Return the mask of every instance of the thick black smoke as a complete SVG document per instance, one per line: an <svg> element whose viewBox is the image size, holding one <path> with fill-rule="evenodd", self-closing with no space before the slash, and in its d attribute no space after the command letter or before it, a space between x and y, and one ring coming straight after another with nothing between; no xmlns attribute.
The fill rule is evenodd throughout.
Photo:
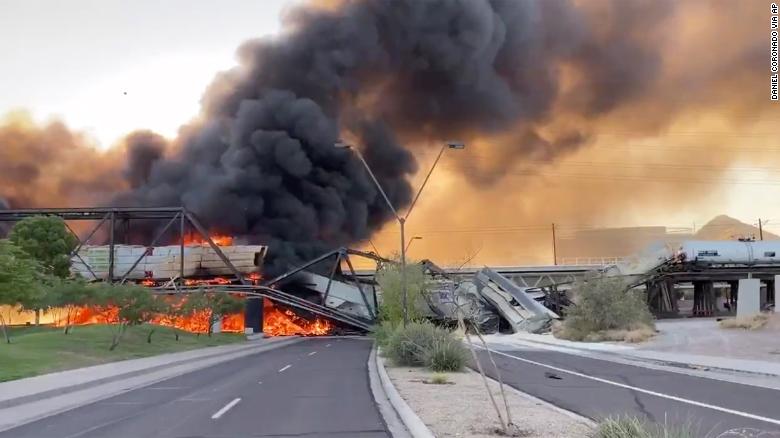
<svg viewBox="0 0 780 438"><path fill-rule="evenodd" d="M271 244L271 271L281 270L330 248L364 239L391 216L354 153L332 147L339 137L349 138L359 147L397 208L409 203L412 192L406 178L417 170L414 160L405 145L518 131L516 150L495 152L507 156L505 165L531 151L553 157L582 140L583 133L563 133L559 139L543 139L535 127L545 122L561 93L561 66L569 66L582 88L568 111L593 118L641 94L659 67L659 55L644 46L637 29L646 28L663 17L668 3L656 1L600 1L594 11L586 11L567 0L367 0L349 1L334 9L300 7L288 13L282 36L248 42L239 49L240 66L218 76L204 96L202 120L186 128L173 155L165 159L157 142L136 149L128 171L132 189L117 198L117 204L155 206L184 204L215 230Z"/></svg>
<svg viewBox="0 0 780 438"><path fill-rule="evenodd" d="M136 188L141 186L147 183L150 175L152 165L163 157L167 144L165 138L155 133L148 131L137 131L125 137L127 162L126 169L124 175L131 187Z"/></svg>

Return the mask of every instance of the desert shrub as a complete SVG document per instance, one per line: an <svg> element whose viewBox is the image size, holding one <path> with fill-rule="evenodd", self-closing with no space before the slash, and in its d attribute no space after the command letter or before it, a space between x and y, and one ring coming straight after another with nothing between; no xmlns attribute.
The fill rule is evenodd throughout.
<svg viewBox="0 0 780 438"><path fill-rule="evenodd" d="M630 416L616 417L608 418L600 422L592 437L595 438L694 438L700 436L699 428L689 422L684 423L680 425L660 424L655 424L639 418Z"/></svg>
<svg viewBox="0 0 780 438"><path fill-rule="evenodd" d="M626 285L621 279L609 278L582 281L576 285L575 305L567 307L566 318L563 323L554 328L554 335L561 338L577 341L592 340L634 340L643 340L648 333L652 335L654 328L653 319L642 296L634 291L626 290Z"/></svg>
<svg viewBox="0 0 780 438"><path fill-rule="evenodd" d="M441 336L441 329L437 329L434 325L428 322L413 322L404 327L399 327L391 333L387 341L387 355L396 365L405 366L421 366L425 364L422 356L422 352L430 349L436 340L437 336Z"/></svg>
<svg viewBox="0 0 780 438"><path fill-rule="evenodd" d="M460 341L451 337L448 332L446 337L439 338L434 341L430 348L422 352L422 357L424 365L430 369L437 372L458 371L462 370L465 365L467 358L466 349Z"/></svg>
<svg viewBox="0 0 780 438"><path fill-rule="evenodd" d="M428 383L442 385L440 384L445 384L449 383L449 381L447 375L442 373L436 372L438 373L434 373Z"/></svg>
<svg viewBox="0 0 780 438"><path fill-rule="evenodd" d="M429 322L412 322L405 327L399 326L389 332L383 347L387 356L398 366L425 366L435 371L460 371L466 363L466 351L460 340L456 339L453 334L442 328L437 327Z"/></svg>
<svg viewBox="0 0 780 438"><path fill-rule="evenodd" d="M383 321L375 327L373 334L374 339L380 347L387 347L387 344L394 331L401 325L391 321Z"/></svg>
<svg viewBox="0 0 780 438"><path fill-rule="evenodd" d="M766 326L769 321L769 315L764 313L759 314L747 317L742 317L726 319L719 321L719 327L726 329L734 329L757 330Z"/></svg>

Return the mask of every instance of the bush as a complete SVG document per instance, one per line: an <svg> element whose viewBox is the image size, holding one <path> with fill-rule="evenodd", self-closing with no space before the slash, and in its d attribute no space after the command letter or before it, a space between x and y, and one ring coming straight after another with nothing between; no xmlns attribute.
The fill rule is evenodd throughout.
<svg viewBox="0 0 780 438"><path fill-rule="evenodd" d="M574 300L575 304L567 308L566 318L562 324L554 329L554 336L575 341L619 340L635 342L647 339L654 333L653 319L641 295L630 290L626 291L626 285L621 279L608 278L604 279L594 279L580 283L575 287L576 293Z"/></svg>
<svg viewBox="0 0 780 438"><path fill-rule="evenodd" d="M373 336L378 345L383 348L387 347L387 344L394 331L401 325L395 322L387 321L383 321L378 325L374 329Z"/></svg>
<svg viewBox="0 0 780 438"><path fill-rule="evenodd" d="M453 371L460 371L465 365L467 358L466 350L460 341L449 337L435 340L430 349L423 352L423 361L426 367L434 371L440 372Z"/></svg>
<svg viewBox="0 0 780 438"><path fill-rule="evenodd" d="M450 383L446 374L440 373L436 372L438 373L434 373L428 383L441 385Z"/></svg>
<svg viewBox="0 0 780 438"><path fill-rule="evenodd" d="M398 366L425 366L435 371L460 371L466 363L466 351L462 344L451 333L428 322L414 322L404 327L398 326L389 333L384 346L387 356Z"/></svg>
<svg viewBox="0 0 780 438"><path fill-rule="evenodd" d="M413 322L404 327L399 327L392 332L387 342L387 355L396 365L403 366L421 366L425 364L421 353L430 349L435 342L437 336L441 336L441 329L437 329L434 325L428 322Z"/></svg>
<svg viewBox="0 0 780 438"><path fill-rule="evenodd" d="M600 423L592 438L692 438L700 436L698 428L690 423L679 425L658 424L650 423L642 419L635 417L626 416L622 417L607 418Z"/></svg>

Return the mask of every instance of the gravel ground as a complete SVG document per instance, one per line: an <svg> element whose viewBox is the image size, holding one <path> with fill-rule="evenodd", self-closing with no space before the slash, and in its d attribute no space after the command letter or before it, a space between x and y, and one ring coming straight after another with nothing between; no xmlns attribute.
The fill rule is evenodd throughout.
<svg viewBox="0 0 780 438"><path fill-rule="evenodd" d="M657 321L656 326L660 333L650 341L639 345L640 349L670 352L675 352L732 358L762 360L772 362L780 362L780 341L778 337L780 330L780 315L774 314L765 328L753 331L741 329L724 329L719 327L717 321L713 318L701 319L686 319Z"/></svg>
<svg viewBox="0 0 780 438"><path fill-rule="evenodd" d="M453 384L425 384L423 380L430 380L433 373L424 368L385 367L391 379L403 398L437 437L493 437L501 435L493 432L499 425L495 412L479 375L475 372L447 373L448 380ZM526 433L519 436L536 437L565 437L580 438L589 436L590 426L547 405L522 396L507 387L506 393L513 421ZM491 381L490 387L503 410L503 405L498 384Z"/></svg>

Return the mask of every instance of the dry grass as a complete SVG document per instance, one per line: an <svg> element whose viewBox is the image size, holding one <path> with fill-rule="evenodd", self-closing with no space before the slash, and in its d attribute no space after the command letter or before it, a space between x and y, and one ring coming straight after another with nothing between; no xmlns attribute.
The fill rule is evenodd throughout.
<svg viewBox="0 0 780 438"><path fill-rule="evenodd" d="M768 323L770 319L770 315L765 313L761 313L748 317L734 318L726 319L719 321L720 327L726 329L734 329L757 330L764 328Z"/></svg>
<svg viewBox="0 0 780 438"><path fill-rule="evenodd" d="M656 332L651 326L644 325L640 325L626 329L603 330L592 332L586 334L577 332L573 329L562 324L554 324L553 329L553 335L557 338L576 341L593 342L618 342L639 343L644 342L655 336Z"/></svg>
<svg viewBox="0 0 780 438"><path fill-rule="evenodd" d="M591 436L594 438L693 438L702 436L698 427L689 422L681 425L655 424L636 417L627 416L619 417L607 418L600 423L597 429Z"/></svg>
<svg viewBox="0 0 780 438"><path fill-rule="evenodd" d="M446 384L450 383L446 374L440 373L434 373L431 377L427 382L427 383L434 384Z"/></svg>

